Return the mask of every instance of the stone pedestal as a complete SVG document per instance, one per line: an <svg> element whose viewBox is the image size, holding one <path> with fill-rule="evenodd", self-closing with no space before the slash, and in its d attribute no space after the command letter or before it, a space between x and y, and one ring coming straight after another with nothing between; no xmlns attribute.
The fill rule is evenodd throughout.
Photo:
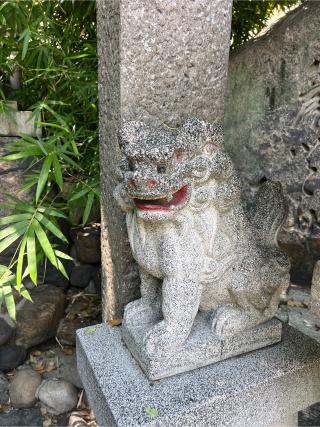
<svg viewBox="0 0 320 427"><path fill-rule="evenodd" d="M99 426L204 426L253 426L288 425L296 421L290 416L320 400L320 344L289 327L285 328L282 342L269 347L169 378L153 382L149 381L122 342L120 328L103 325L78 330L77 345L78 369Z"/></svg>
<svg viewBox="0 0 320 427"><path fill-rule="evenodd" d="M282 329L282 324L279 320L273 319L228 339L221 340L211 331L209 322L204 313L198 313L190 335L185 344L175 352L168 354L164 354L159 351L154 357L149 357L146 353L143 340L148 330L154 325L152 324L142 324L138 326L131 327L127 324L122 327L122 336L127 346L130 350L149 379L156 380L188 371L194 369L235 356L255 350L281 341Z"/></svg>

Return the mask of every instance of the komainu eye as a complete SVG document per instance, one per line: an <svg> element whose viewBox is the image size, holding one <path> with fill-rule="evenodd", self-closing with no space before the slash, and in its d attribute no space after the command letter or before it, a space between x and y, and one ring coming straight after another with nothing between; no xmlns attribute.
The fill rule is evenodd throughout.
<svg viewBox="0 0 320 427"><path fill-rule="evenodd" d="M157 168L157 172L160 174L164 174L166 171L166 167L163 165L158 165Z"/></svg>
<svg viewBox="0 0 320 427"><path fill-rule="evenodd" d="M135 166L133 162L130 160L128 162L128 166L129 170L133 172L135 170Z"/></svg>

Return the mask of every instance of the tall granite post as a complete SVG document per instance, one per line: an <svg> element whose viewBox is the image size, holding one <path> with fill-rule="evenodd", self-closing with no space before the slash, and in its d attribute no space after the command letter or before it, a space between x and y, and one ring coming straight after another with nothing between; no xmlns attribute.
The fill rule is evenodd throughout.
<svg viewBox="0 0 320 427"><path fill-rule="evenodd" d="M187 118L196 117L212 122L218 122L223 115L230 37L231 8L232 0L210 0L184 1L158 0L154 1L142 0L99 0L97 4L99 60L100 130L100 146L102 193L102 268L104 304L104 320L122 318L123 308L130 300L137 298L139 280L129 246L124 216L116 205L113 194L116 183L114 168L119 159L118 133L123 120L141 120L150 125L165 125L175 128Z"/></svg>

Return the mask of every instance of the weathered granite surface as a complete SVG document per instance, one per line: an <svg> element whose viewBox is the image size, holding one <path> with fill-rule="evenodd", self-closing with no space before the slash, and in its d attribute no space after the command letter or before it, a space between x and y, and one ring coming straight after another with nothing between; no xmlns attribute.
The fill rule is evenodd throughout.
<svg viewBox="0 0 320 427"><path fill-rule="evenodd" d="M281 341L282 333L282 325L280 321L273 319L258 326L243 332L233 337L222 340L214 334L209 327L210 323L204 314L202 313L197 315L191 332L185 344L180 348L175 351L164 354L160 352L150 357L145 350L144 342L144 338L148 332L156 324L142 324L133 328L125 324L122 329L122 336L124 341L150 380L156 380L181 373L248 352L259 349L264 347Z"/></svg>
<svg viewBox="0 0 320 427"><path fill-rule="evenodd" d="M276 235L287 212L280 185L269 182L260 188L248 217L241 204L241 185L228 154L224 151L222 127L197 119L189 119L178 130L150 127L141 122L127 122L123 127L120 142L123 154L118 173L120 182L115 191L115 196L121 207L127 214L128 233L133 255L139 267L141 282L141 298L128 304L124 314L124 338L130 349L152 379L191 369L281 340L278 327L252 329L273 317L278 307L280 293L285 291L289 284L289 263L286 255L276 247ZM195 321L198 311L206 313Z"/></svg>
<svg viewBox="0 0 320 427"><path fill-rule="evenodd" d="M273 346L186 373L154 382L149 381L122 342L120 328L107 326L102 324L93 329L91 327L78 331L78 368L92 408L97 419L98 425L105 426L184 426L248 426L263 427L273 424L278 425L290 415L320 400L320 344L289 327L285 329L282 342ZM150 411L157 416L149 416Z"/></svg>
<svg viewBox="0 0 320 427"><path fill-rule="evenodd" d="M310 308L313 313L319 316L320 316L320 261L317 261L315 265L314 271L313 274L311 290L311 295Z"/></svg>
<svg viewBox="0 0 320 427"><path fill-rule="evenodd" d="M320 80L320 40L319 36L320 16L320 1L308 1L287 15L277 23L264 35L249 42L230 55L225 121L226 147L247 187L247 200L251 200L251 196L265 179L278 180L282 183L289 205L289 215L278 237L280 245L290 255L292 264L291 276L294 283L310 286L315 261L320 258L320 157L319 133L314 130L312 117L305 117L300 121L295 121L307 94L314 93L314 104L319 106Z"/></svg>
<svg viewBox="0 0 320 427"><path fill-rule="evenodd" d="M137 297L139 284L137 273L133 263L127 236L125 221L114 201L112 196L116 183L114 167L120 157L118 145L118 135L123 120L143 120L153 125L165 123L170 126L175 126L188 117L197 116L209 121L222 120L227 72L227 66L230 42L231 10L232 0L214 0L180 1L162 0L99 0L97 4L98 44L99 52L100 142L100 153L102 177L102 278L104 285L104 318L122 318L124 305Z"/></svg>

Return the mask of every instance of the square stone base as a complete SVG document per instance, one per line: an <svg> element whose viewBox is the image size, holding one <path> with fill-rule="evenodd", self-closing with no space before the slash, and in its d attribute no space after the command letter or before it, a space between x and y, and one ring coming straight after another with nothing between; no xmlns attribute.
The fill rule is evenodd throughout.
<svg viewBox="0 0 320 427"><path fill-rule="evenodd" d="M90 403L96 417L99 426L161 426L165 427L210 426L253 426L258 427L284 424L290 415L320 400L320 344L289 327L285 327L282 341L278 344L188 372L154 382L149 380L122 341L120 327L112 327L102 324L95 327L85 328L77 332L77 347L78 369Z"/></svg>
<svg viewBox="0 0 320 427"><path fill-rule="evenodd" d="M241 333L229 339L221 340L211 332L210 323L205 314L199 313L196 318L190 335L184 346L173 353L167 354L158 354L152 358L148 357L143 346L143 339L146 333L153 325L147 324L136 326L127 325L122 327L122 336L129 349L138 362L150 380L156 380L198 368L235 356L268 346L281 341L282 328L282 324L279 320L273 319L267 322L249 330Z"/></svg>

